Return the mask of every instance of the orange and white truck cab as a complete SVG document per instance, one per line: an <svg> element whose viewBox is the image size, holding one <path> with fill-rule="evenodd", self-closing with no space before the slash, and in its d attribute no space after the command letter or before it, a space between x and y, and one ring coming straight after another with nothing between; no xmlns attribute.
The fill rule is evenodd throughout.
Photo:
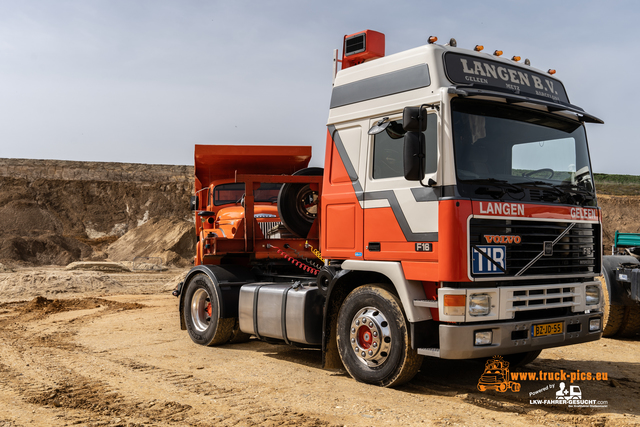
<svg viewBox="0 0 640 427"><path fill-rule="evenodd" d="M305 147L272 147L248 150L230 146L196 146L196 198L207 210L198 213L199 245L195 268L175 293L180 296L181 323L195 342L208 345L234 340L238 332L269 341L322 348L325 366L343 365L356 380L387 386L404 383L416 374L422 356L461 359L501 355L514 366L534 360L542 349L597 340L601 335L601 285L597 279L601 266L601 216L596 200L584 123L603 123L600 119L571 104L561 81L515 56L507 60L500 51L485 54L482 46L460 49L454 39L444 46L431 37L426 45L385 57L384 34L369 30L344 37L342 60L334 54L335 72L327 129L324 170L309 170ZM288 233L265 234L260 222L281 222ZM260 189L278 194L276 202L258 197Z"/></svg>

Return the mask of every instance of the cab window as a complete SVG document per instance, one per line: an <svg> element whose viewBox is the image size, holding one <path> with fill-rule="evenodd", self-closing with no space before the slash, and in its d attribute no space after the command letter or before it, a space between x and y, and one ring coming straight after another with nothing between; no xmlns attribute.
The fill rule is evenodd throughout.
<svg viewBox="0 0 640 427"><path fill-rule="evenodd" d="M240 201L245 193L245 189L244 183L230 183L216 186L213 192L213 204L216 206L235 203ZM254 190L254 198L255 202L277 202L278 195L282 184L276 183L262 183L258 189Z"/></svg>
<svg viewBox="0 0 640 427"><path fill-rule="evenodd" d="M398 177L404 176L403 157L403 152L404 144L403 140L404 132L402 129L402 120L395 120L386 130L375 135L373 143L373 171L372 175L374 179L380 179ZM427 114L427 129L424 133L426 143L425 174L435 173L437 169L437 114Z"/></svg>

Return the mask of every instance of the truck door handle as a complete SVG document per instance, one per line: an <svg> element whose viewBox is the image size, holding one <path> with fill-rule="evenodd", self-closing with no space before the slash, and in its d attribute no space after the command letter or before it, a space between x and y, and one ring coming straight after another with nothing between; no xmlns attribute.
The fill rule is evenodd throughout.
<svg viewBox="0 0 640 427"><path fill-rule="evenodd" d="M370 252L380 252L381 248L381 246L380 242L369 242L367 248Z"/></svg>

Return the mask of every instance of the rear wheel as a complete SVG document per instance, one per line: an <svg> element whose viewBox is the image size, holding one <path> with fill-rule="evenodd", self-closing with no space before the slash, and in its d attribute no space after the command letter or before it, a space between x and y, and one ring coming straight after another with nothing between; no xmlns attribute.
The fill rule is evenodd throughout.
<svg viewBox="0 0 640 427"><path fill-rule="evenodd" d="M193 276L189 281L187 285L185 296L183 300L183 315L188 332L192 340L198 344L205 345L219 345L227 342L232 338L235 321L235 318L220 318L220 302L214 286L210 278L206 274L200 273Z"/></svg>
<svg viewBox="0 0 640 427"><path fill-rule="evenodd" d="M640 306L626 306L625 309L624 320L623 318L622 324L618 333L618 336L625 338L631 338L636 336L636 334L640 333Z"/></svg>
<svg viewBox="0 0 640 427"><path fill-rule="evenodd" d="M342 362L351 376L358 381L388 387L399 385L412 379L420 368L422 357L411 347L407 324L398 297L382 287L384 285L364 285L351 292L345 300L339 311L337 325L337 345Z"/></svg>
<svg viewBox="0 0 640 427"><path fill-rule="evenodd" d="M606 281L603 275L598 278L600 280L602 288L602 296L603 314L602 323L603 337L612 337L617 334L621 327L625 314L625 306L611 305L610 297Z"/></svg>

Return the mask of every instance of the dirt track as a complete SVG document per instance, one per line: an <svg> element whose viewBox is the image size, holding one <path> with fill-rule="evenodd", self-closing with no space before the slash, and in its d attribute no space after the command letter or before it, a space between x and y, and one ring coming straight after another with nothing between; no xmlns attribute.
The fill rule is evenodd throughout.
<svg viewBox="0 0 640 427"><path fill-rule="evenodd" d="M343 372L320 370L320 352L253 342L210 348L195 345L179 327L176 301L166 290L181 272L177 270L160 273L114 273L110 279L121 284L114 296L102 289L56 289L56 299L38 298L0 304L0 426L45 425L133 426L146 425L232 426L291 426L484 425L613 426L640 425L640 341L603 339L586 345L547 350L532 364L517 371L608 372L608 381L578 381L585 399L607 400L608 407L598 409L529 404L529 393L559 381L523 381L520 393L478 392L476 386L483 364L426 359L417 378L399 389L382 389L355 382ZM0 273L0 280L15 277L18 273ZM552 399L553 391L540 394L537 398Z"/></svg>

